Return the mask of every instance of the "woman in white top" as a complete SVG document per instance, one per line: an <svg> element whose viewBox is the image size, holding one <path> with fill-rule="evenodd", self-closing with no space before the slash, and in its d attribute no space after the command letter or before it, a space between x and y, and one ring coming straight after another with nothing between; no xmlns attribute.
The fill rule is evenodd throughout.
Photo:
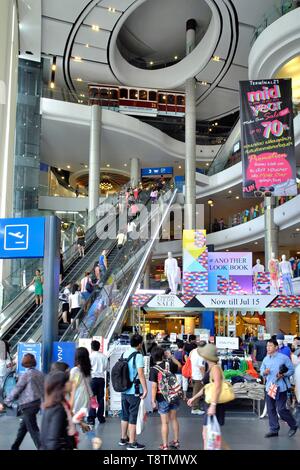
<svg viewBox="0 0 300 470"><path fill-rule="evenodd" d="M69 307L70 311L71 323L73 323L75 318L77 315L81 307L81 293L80 293L78 284L74 284L72 288L71 294L69 296ZM77 328L78 326L78 320L76 320Z"/></svg>
<svg viewBox="0 0 300 470"><path fill-rule="evenodd" d="M0 343L0 388L1 388L4 382L4 380L7 374L11 371L13 366L13 362L10 356L9 352L9 348L8 344L4 341L1 340Z"/></svg>

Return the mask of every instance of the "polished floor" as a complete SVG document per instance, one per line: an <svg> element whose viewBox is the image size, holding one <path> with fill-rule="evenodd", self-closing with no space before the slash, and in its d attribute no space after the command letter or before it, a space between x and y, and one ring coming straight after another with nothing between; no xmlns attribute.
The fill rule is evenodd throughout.
<svg viewBox="0 0 300 470"><path fill-rule="evenodd" d="M268 418L260 419L256 415L252 414L249 408L228 411L226 415L226 423L222 430L223 432L224 448L228 450L300 450L300 430L291 439L287 435L289 428L283 421L280 421L281 430L278 437L268 439L264 438L264 434L268 431ZM201 433L203 418L200 416L191 415L189 409L182 403L179 413L181 449L188 450L201 450L202 446ZM123 449L118 446L118 442L120 435L120 421L118 417L108 417L106 423L95 426L95 434L101 438L103 443L102 450L112 450ZM143 433L138 440L146 445L146 450L157 450L161 442L160 435L160 419L157 413L149 416L145 429ZM10 449L11 444L16 434L19 418L5 415L0 415L0 450ZM79 448L83 450L91 449L91 435L83 435L82 433ZM35 448L29 435L27 435L21 447L22 450L30 450Z"/></svg>

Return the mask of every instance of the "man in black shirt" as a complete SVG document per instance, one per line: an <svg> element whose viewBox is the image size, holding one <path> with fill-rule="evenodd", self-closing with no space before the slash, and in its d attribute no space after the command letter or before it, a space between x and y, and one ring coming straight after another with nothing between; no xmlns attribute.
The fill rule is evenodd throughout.
<svg viewBox="0 0 300 470"><path fill-rule="evenodd" d="M193 349L197 348L196 337L196 336L191 334L190 336L189 334L189 342L185 343L184 348L184 350L187 356L188 356Z"/></svg>

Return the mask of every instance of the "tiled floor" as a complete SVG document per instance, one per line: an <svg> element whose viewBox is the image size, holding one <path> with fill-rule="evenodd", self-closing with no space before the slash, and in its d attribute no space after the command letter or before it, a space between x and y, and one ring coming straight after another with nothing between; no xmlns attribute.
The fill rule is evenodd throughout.
<svg viewBox="0 0 300 470"><path fill-rule="evenodd" d="M235 412L230 411L226 415L226 423L223 429L223 437L226 449L231 450L300 450L300 430L293 438L287 437L288 427L284 422L280 421L281 428L279 437L267 439L263 436L268 430L268 418L260 419L247 411ZM191 415L189 410L183 404L179 411L180 433L181 449L190 450L197 450L202 449L201 433L203 418L200 416ZM110 450L123 449L118 446L118 442L120 435L120 422L118 418L108 418L106 423L101 425L97 425L95 429L96 435L101 437L103 443L102 450ZM139 441L145 444L148 450L157 450L161 442L160 433L160 419L158 415L154 414L149 417L143 434L139 437ZM0 418L0 450L9 449L15 437L18 425L18 418L2 415ZM79 448L83 450L91 449L90 436L81 435L81 442ZM21 448L25 450L34 449L34 446L29 435L27 435Z"/></svg>

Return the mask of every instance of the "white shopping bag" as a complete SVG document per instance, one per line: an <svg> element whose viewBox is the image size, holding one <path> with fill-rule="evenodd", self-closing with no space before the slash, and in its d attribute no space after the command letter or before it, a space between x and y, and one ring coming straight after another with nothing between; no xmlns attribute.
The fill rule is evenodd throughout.
<svg viewBox="0 0 300 470"><path fill-rule="evenodd" d="M220 450L221 448L221 430L217 419L215 415L211 416L208 416L207 429L207 433L206 446L205 450Z"/></svg>
<svg viewBox="0 0 300 470"><path fill-rule="evenodd" d="M144 399L141 399L140 403L139 408L137 419L136 428L136 434L138 435L142 433L146 421L147 415L145 407Z"/></svg>

